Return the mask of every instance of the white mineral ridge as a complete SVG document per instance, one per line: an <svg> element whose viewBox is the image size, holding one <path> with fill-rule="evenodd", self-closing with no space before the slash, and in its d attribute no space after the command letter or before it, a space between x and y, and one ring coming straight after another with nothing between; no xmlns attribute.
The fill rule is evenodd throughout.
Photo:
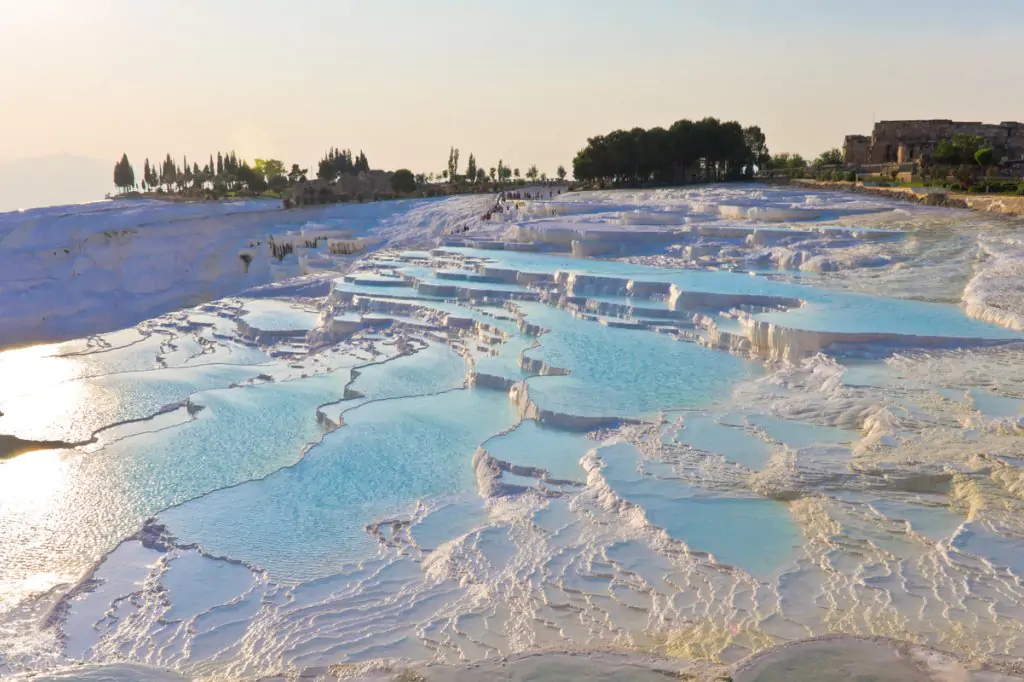
<svg viewBox="0 0 1024 682"><path fill-rule="evenodd" d="M1024 243L1016 239L1007 239L1000 241L981 241L975 272L963 291L963 301L967 314L978 319L1019 331L1024 331Z"/></svg>
<svg viewBox="0 0 1024 682"><path fill-rule="evenodd" d="M458 225L477 221L494 197L473 196L449 198L338 205L283 211L277 201L260 200L232 202L174 203L155 201L107 202L0 214L0 347L84 336L126 327L149 317L198 304L328 265L322 258L297 253L280 263L268 253L267 240L272 234L291 244L314 236L369 235L373 244L406 244L427 243ZM248 266L240 256L249 256Z"/></svg>
<svg viewBox="0 0 1024 682"><path fill-rule="evenodd" d="M77 665L43 674L21 675L13 677L11 681L56 682L187 682L188 678L167 670L135 663L117 663L106 665Z"/></svg>

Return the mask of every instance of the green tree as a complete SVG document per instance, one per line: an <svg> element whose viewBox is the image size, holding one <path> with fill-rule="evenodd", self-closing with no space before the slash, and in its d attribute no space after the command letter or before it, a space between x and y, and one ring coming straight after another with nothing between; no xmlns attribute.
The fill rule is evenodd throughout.
<svg viewBox="0 0 1024 682"><path fill-rule="evenodd" d="M831 149L823 152L814 160L813 165L817 167L842 164L842 153L840 149L836 148Z"/></svg>
<svg viewBox="0 0 1024 682"><path fill-rule="evenodd" d="M526 177L532 181L536 181L539 175L536 165L531 165L528 169L526 173ZM518 176L518 168L516 171L517 178Z"/></svg>
<svg viewBox="0 0 1024 682"><path fill-rule="evenodd" d="M280 185L285 176L285 167L282 161L275 159L256 159L253 168L256 173L263 175L270 186Z"/></svg>
<svg viewBox="0 0 1024 682"><path fill-rule="evenodd" d="M766 138L759 126L750 126L743 129L743 133L744 141L751 155L751 162L759 167L764 167L767 162L771 159L766 142Z"/></svg>
<svg viewBox="0 0 1024 682"><path fill-rule="evenodd" d="M446 178L450 178L453 182L457 180L458 176L459 154L459 149L452 147L450 149Z"/></svg>
<svg viewBox="0 0 1024 682"><path fill-rule="evenodd" d="M516 180L520 179L520 169L518 168L514 168L512 172L512 173Z"/></svg>
<svg viewBox="0 0 1024 682"><path fill-rule="evenodd" d="M563 165L559 165L556 171L556 174L560 182L564 182L567 174L565 167Z"/></svg>
<svg viewBox="0 0 1024 682"><path fill-rule="evenodd" d="M470 153L467 164L466 177L470 182L474 182L477 178L477 166L476 161L474 155Z"/></svg>
<svg viewBox="0 0 1024 682"><path fill-rule="evenodd" d="M224 175L224 163L222 153L218 150L216 158L216 176L219 177Z"/></svg>
<svg viewBox="0 0 1024 682"><path fill-rule="evenodd" d="M160 184L165 185L168 191L171 191L178 181L176 164L168 152L163 162L161 171Z"/></svg>
<svg viewBox="0 0 1024 682"><path fill-rule="evenodd" d="M130 163L126 154L123 154L120 160L115 164L113 177L115 186L122 192L126 192L135 187L135 177L133 168Z"/></svg>
<svg viewBox="0 0 1024 682"><path fill-rule="evenodd" d="M261 192L267 190L267 184L265 176L249 166L245 160L239 161L235 158L231 163L236 166L234 174L238 181L248 190L254 192Z"/></svg>
<svg viewBox="0 0 1024 682"><path fill-rule="evenodd" d="M975 160L978 165L984 168L994 165L995 159L995 153L993 148L985 146L979 149L975 152L974 157Z"/></svg>
<svg viewBox="0 0 1024 682"><path fill-rule="evenodd" d="M390 179L391 186L394 191L399 194L408 194L414 192L417 186L416 180L412 172L407 169L399 169L394 172Z"/></svg>
<svg viewBox="0 0 1024 682"><path fill-rule="evenodd" d="M369 172L370 166L366 156L361 149L358 155L353 162L353 167L356 174L363 172Z"/></svg>
<svg viewBox="0 0 1024 682"><path fill-rule="evenodd" d="M301 169L298 164L292 164L291 170L288 173L288 179L290 183L294 184L300 181L305 181L308 173L308 169Z"/></svg>
<svg viewBox="0 0 1024 682"><path fill-rule="evenodd" d="M476 179L477 183L484 184L487 180L487 171L482 167L477 169L476 175Z"/></svg>
<svg viewBox="0 0 1024 682"><path fill-rule="evenodd" d="M750 146L762 148L761 137L756 129L744 128L734 121L722 122L712 117L698 121L678 120L668 128L617 130L590 138L573 159L573 174L577 180L594 181L611 184L680 183L700 179L712 181L738 179L751 171L755 155Z"/></svg>
<svg viewBox="0 0 1024 682"><path fill-rule="evenodd" d="M949 139L940 141L932 158L935 163L947 165L969 165L975 163L975 153L984 146L983 137L958 134Z"/></svg>
<svg viewBox="0 0 1024 682"><path fill-rule="evenodd" d="M497 173L497 169L494 167L490 167L489 170L489 176L492 182L496 181Z"/></svg>

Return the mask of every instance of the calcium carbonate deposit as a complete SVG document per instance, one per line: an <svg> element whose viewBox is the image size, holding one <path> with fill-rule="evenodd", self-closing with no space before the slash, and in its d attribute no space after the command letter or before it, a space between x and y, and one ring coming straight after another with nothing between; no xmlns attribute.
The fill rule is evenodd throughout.
<svg viewBox="0 0 1024 682"><path fill-rule="evenodd" d="M766 682L800 669L811 679L871 660L869 674L884 680L1011 679L1024 649L1024 222L961 211L904 205L852 195L735 186L725 188L556 194L495 205L494 195L282 210L261 202L191 205L123 202L0 215L0 366L0 674L69 679L313 678L321 679L589 679L662 679L666 674Z"/></svg>

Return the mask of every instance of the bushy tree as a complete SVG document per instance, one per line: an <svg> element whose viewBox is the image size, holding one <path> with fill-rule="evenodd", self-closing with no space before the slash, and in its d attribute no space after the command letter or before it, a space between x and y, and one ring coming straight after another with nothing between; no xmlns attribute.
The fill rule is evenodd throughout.
<svg viewBox="0 0 1024 682"><path fill-rule="evenodd" d="M305 181L309 170L300 168L299 164L293 164L288 174L288 181L294 184L300 181Z"/></svg>
<svg viewBox="0 0 1024 682"><path fill-rule="evenodd" d="M936 163L947 165L969 165L975 163L975 155L984 145L983 137L958 134L949 139L941 140L932 156L932 160Z"/></svg>
<svg viewBox="0 0 1024 682"><path fill-rule="evenodd" d="M771 158L766 143L766 139L765 135L759 126L750 126L743 129L744 141L751 154L751 162L759 167L763 167Z"/></svg>
<svg viewBox="0 0 1024 682"><path fill-rule="evenodd" d="M367 158L364 152L360 150L359 155L355 159L353 163L355 174L362 172L370 172L370 166Z"/></svg>
<svg viewBox="0 0 1024 682"><path fill-rule="evenodd" d="M337 180L342 174L357 175L361 172L370 170L369 163L364 153L360 152L358 156L354 157L350 149L343 150L332 147L318 163L317 178L332 181Z"/></svg>
<svg viewBox="0 0 1024 682"><path fill-rule="evenodd" d="M487 180L487 171L482 167L477 169L476 176L476 181L481 184L485 183Z"/></svg>
<svg viewBox="0 0 1024 682"><path fill-rule="evenodd" d="M526 177L532 181L536 181L539 175L536 165L531 165L528 169L526 173ZM518 175L518 168L517 170L517 177Z"/></svg>
<svg viewBox="0 0 1024 682"><path fill-rule="evenodd" d="M567 173L565 168L563 165L559 165L556 171L556 174L560 182L564 181L566 177Z"/></svg>
<svg viewBox="0 0 1024 682"><path fill-rule="evenodd" d="M815 167L819 167L831 165L838 165L842 163L842 153L840 149L836 148L831 149L823 152L814 160L813 164Z"/></svg>
<svg viewBox="0 0 1024 682"><path fill-rule="evenodd" d="M573 174L577 180L599 180L603 182L637 184L649 182L678 183L697 178L708 181L738 179L749 173L758 155L767 152L759 129L742 127L736 121L722 122L711 117L698 121L682 120L676 122L667 130L663 128L620 130L588 139L587 146L578 153L573 161Z"/></svg>
<svg viewBox="0 0 1024 682"><path fill-rule="evenodd" d="M287 185L288 179L285 175L285 167L282 161L275 159L255 159L253 167L255 174L265 179L266 185L273 189L281 189Z"/></svg>
<svg viewBox="0 0 1024 682"><path fill-rule="evenodd" d="M806 162L800 154L791 154L787 152L783 152L773 155L765 165L766 169L779 170L783 170L787 169L791 170L802 169L806 167Z"/></svg>
<svg viewBox="0 0 1024 682"><path fill-rule="evenodd" d="M239 161L233 157L232 162L236 179L252 192L262 192L266 190L268 185L264 174L259 172L244 160Z"/></svg>
<svg viewBox="0 0 1024 682"><path fill-rule="evenodd" d="M417 183L415 177L411 171L407 169L399 169L394 172L390 179L391 186L394 191L399 194L408 194L416 191Z"/></svg>

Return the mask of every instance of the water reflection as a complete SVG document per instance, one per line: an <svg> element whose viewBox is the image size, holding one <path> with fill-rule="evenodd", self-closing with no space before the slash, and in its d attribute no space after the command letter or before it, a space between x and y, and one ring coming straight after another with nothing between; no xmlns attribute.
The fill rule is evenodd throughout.
<svg viewBox="0 0 1024 682"><path fill-rule="evenodd" d="M60 450L44 450L0 463L0 558L0 611L29 595L41 593L64 581L74 578L73 572L62 572L48 547L53 532L60 530L54 514L67 490L71 468L67 456L74 457L74 453ZM16 552L23 557L35 555L30 567L7 559L10 552Z"/></svg>
<svg viewBox="0 0 1024 682"><path fill-rule="evenodd" d="M25 439L42 440L60 440L58 424L59 419L81 418L87 410L91 397L90 385L76 380L87 372L87 365L79 358L56 356L59 347L51 345L25 348L0 353L0 432Z"/></svg>

